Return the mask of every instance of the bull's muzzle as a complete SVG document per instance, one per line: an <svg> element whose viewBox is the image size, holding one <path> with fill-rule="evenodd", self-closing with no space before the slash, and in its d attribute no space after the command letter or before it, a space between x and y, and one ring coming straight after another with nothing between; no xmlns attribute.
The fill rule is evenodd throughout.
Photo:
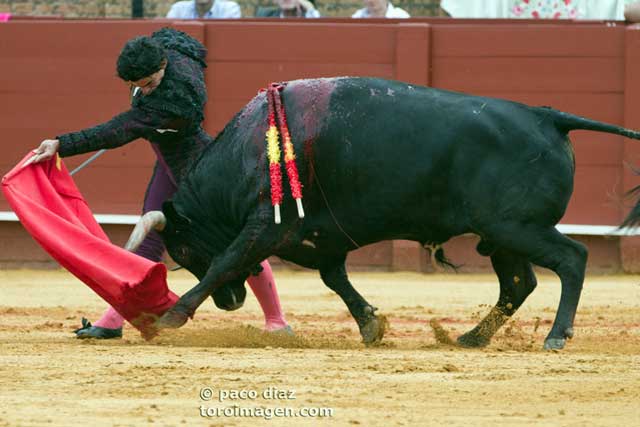
<svg viewBox="0 0 640 427"><path fill-rule="evenodd" d="M152 230L161 231L166 227L166 219L164 213L161 211L150 211L143 215L135 227L125 246L126 250L133 252L137 249L147 236Z"/></svg>

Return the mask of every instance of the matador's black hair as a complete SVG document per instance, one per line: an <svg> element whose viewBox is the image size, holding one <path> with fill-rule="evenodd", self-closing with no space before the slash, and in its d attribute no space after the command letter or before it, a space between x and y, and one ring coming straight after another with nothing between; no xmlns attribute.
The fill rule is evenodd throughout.
<svg viewBox="0 0 640 427"><path fill-rule="evenodd" d="M166 57L166 53L162 45L156 40L147 36L142 36L131 39L127 42L123 48L117 60L117 72L120 78L126 81L136 81L146 77L160 70L162 62Z"/></svg>

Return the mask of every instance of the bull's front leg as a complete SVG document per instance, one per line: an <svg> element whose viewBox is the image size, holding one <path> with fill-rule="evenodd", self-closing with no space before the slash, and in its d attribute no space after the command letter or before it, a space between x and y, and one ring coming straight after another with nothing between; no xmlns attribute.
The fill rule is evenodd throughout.
<svg viewBox="0 0 640 427"><path fill-rule="evenodd" d="M214 291L225 283L236 279L257 264L269 256L269 247L263 242L257 242L260 228L247 226L220 256L214 257L205 275L197 285L181 297L177 303L156 321L155 325L158 329L171 328L179 328L192 318L198 308Z"/></svg>
<svg viewBox="0 0 640 427"><path fill-rule="evenodd" d="M345 256L334 262L325 263L320 269L321 276L325 284L339 295L345 303L359 326L360 333L365 344L370 344L378 342L383 338L386 326L386 319L375 315L376 308L370 305L353 287L349 281L346 271L345 262Z"/></svg>

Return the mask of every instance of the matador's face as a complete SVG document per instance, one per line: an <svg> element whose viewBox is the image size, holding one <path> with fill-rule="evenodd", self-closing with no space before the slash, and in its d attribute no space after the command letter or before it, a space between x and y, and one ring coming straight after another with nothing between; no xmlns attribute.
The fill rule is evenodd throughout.
<svg viewBox="0 0 640 427"><path fill-rule="evenodd" d="M154 73L148 76L135 81L128 81L127 83L132 87L139 89L143 96L146 96L153 92L160 84L164 76L167 63L166 58L162 63L162 64L160 69Z"/></svg>

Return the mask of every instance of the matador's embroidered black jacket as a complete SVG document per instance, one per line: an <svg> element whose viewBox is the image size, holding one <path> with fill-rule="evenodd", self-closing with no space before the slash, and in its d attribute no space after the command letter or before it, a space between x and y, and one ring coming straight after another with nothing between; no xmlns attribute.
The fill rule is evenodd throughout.
<svg viewBox="0 0 640 427"><path fill-rule="evenodd" d="M116 148L139 138L143 138L149 141L158 155L158 160L166 165L177 183L181 182L193 162L212 139L202 128L203 112L207 97L203 71L205 67L206 48L200 43L186 34L169 28L163 28L151 36L160 41L166 50L168 62L163 79L158 87L148 95L135 97L129 110L117 115L107 122L87 129L58 136L60 143L59 154L63 157L94 151L105 148Z"/></svg>

